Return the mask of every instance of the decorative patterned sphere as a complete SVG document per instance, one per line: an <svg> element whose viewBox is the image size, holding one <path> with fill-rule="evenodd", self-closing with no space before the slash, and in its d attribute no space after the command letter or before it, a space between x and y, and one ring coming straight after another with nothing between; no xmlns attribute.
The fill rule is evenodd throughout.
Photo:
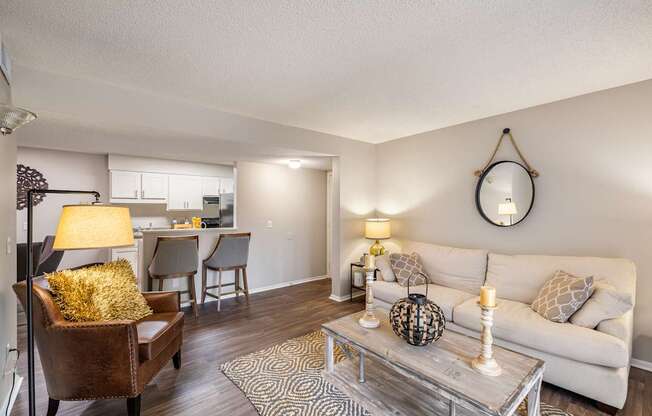
<svg viewBox="0 0 652 416"><path fill-rule="evenodd" d="M446 322L444 315L440 307L431 301L427 299L427 288L426 295L413 293L409 292L409 278L408 280L408 297L400 299L393 305L390 311L389 317L392 328L395 334L406 340L410 344L416 346L425 346L439 339L442 335L444 331Z"/></svg>

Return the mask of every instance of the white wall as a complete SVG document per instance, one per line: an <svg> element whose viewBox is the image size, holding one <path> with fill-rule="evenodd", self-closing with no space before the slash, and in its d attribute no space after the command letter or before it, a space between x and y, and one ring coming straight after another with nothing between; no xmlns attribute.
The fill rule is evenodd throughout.
<svg viewBox="0 0 652 416"><path fill-rule="evenodd" d="M638 268L638 297L635 312L634 357L652 362L652 112L652 81L639 83L400 139L377 146L378 207L381 212L392 217L395 237L465 247L482 247L501 252L625 257L633 260ZM474 193L477 179L472 173L484 164L504 127L510 127L523 152L531 163L541 174L535 181L537 195L532 213L524 222L514 228L502 229L485 222L476 211ZM510 145L504 146L501 158L517 158Z"/></svg>
<svg viewBox="0 0 652 416"><path fill-rule="evenodd" d="M15 231L16 183L16 138L20 136L20 131L12 135L6 136L0 136L0 196L0 247L0 368L4 368L5 360L5 348L8 344L15 348L16 345L16 321L17 301L11 286L16 282L16 258L14 242ZM0 374L0 406L7 399L11 385L11 377ZM4 103L8 101L9 95L9 90L0 74L0 102ZM12 249L8 254L7 250L7 244Z"/></svg>
<svg viewBox="0 0 652 416"><path fill-rule="evenodd" d="M108 199L109 183L106 156L71 152L67 152L19 147L18 152L18 162L36 169L44 175L48 182L50 189L94 190L100 192L102 199L105 203ZM92 196L76 195L47 195L41 203L34 208L34 241L42 241L45 236L54 234L56 229L63 205L94 201ZM66 251L59 268L73 267L93 262L102 262L107 260L107 250L81 250L77 251ZM25 223L26 219L26 209L16 212L16 233L17 241L22 243L26 241Z"/></svg>

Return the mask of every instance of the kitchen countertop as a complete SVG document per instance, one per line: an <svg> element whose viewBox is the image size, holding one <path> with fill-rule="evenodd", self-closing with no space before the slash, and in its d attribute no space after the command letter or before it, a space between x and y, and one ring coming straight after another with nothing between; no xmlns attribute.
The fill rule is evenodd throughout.
<svg viewBox="0 0 652 416"><path fill-rule="evenodd" d="M233 231L237 231L237 228L233 227L228 227L226 228L195 228L181 229L163 228L141 229L139 232L144 234L147 233L176 233L199 232L218 232ZM134 233L137 234L138 230Z"/></svg>

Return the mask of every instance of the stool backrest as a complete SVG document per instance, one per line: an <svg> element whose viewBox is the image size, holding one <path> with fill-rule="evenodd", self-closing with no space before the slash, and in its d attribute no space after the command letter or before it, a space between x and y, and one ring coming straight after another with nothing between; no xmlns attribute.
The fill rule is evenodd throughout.
<svg viewBox="0 0 652 416"><path fill-rule="evenodd" d="M194 275L197 271L198 265L198 235L191 236L182 236L178 237L164 236L158 236L153 257L148 269L149 275L153 277L159 276L164 277L170 277Z"/></svg>
<svg viewBox="0 0 652 416"><path fill-rule="evenodd" d="M221 234L217 244L213 252L204 262L208 267L215 269L227 269L239 267L246 267L248 259L249 245L251 233L236 233L234 234Z"/></svg>
<svg viewBox="0 0 652 416"><path fill-rule="evenodd" d="M38 276L56 271L61 261L65 251L54 251L53 247L55 236L51 235L47 235L44 239L39 256L37 266L34 275Z"/></svg>

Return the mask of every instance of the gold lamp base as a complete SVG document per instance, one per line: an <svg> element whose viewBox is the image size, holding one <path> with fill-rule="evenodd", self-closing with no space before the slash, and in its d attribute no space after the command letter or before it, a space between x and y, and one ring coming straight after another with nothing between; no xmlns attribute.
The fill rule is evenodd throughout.
<svg viewBox="0 0 652 416"><path fill-rule="evenodd" d="M370 247L369 253L374 256L378 256L383 255L386 253L386 249L381 245L379 240L376 240L374 244Z"/></svg>

